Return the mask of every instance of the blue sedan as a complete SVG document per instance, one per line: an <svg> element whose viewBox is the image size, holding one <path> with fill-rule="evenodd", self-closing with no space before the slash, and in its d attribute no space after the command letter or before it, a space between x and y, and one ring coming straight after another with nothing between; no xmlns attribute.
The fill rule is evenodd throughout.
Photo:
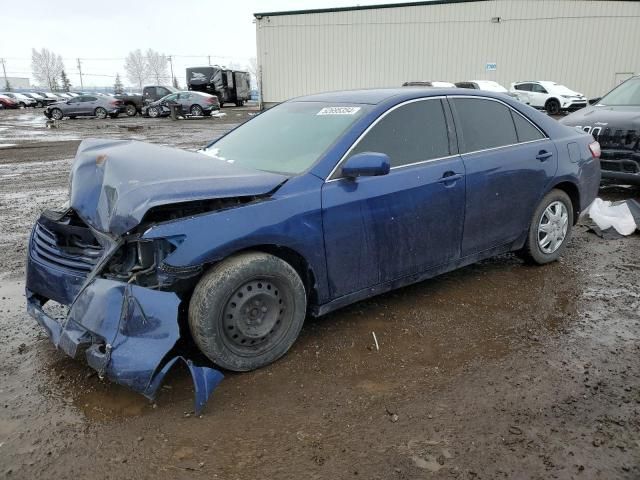
<svg viewBox="0 0 640 480"><path fill-rule="evenodd" d="M29 311L46 330L55 344L72 356L83 350L90 366L116 381L152 398L167 370L179 359L186 359L199 391L205 390L213 370L192 360L196 346L216 367L245 372L269 364L284 355L296 339L307 315L320 316L345 305L512 250L537 265L554 261L564 252L579 214L595 199L600 181L599 146L591 137L566 126L505 95L454 89L410 89L405 88L337 92L307 96L288 101L262 113L196 153L131 141L84 140L73 165L69 208L44 213L34 227L29 246L26 285ZM59 323L46 310L50 300L70 307L67 319Z"/></svg>

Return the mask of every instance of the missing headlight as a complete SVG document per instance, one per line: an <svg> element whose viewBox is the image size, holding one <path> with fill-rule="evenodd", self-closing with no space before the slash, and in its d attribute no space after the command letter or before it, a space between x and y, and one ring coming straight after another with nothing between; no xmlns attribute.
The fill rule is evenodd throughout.
<svg viewBox="0 0 640 480"><path fill-rule="evenodd" d="M133 239L125 242L114 254L103 272L103 277L149 287L158 286L157 275L157 268L167 256L171 254L177 247L178 243L169 239L142 240L138 239Z"/></svg>

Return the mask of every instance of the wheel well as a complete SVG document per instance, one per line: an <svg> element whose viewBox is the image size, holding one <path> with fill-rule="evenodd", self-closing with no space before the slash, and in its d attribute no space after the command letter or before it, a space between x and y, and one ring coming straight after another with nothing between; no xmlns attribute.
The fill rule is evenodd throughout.
<svg viewBox="0 0 640 480"><path fill-rule="evenodd" d="M560 104L560 102L557 98L553 97L548 99L547 99L545 103L545 107L550 103L548 102L555 101L559 104Z"/></svg>
<svg viewBox="0 0 640 480"><path fill-rule="evenodd" d="M573 221L574 225L577 223L580 212L580 195L579 191L577 187L574 183L568 182L564 182L557 184L552 188L557 189L564 191L569 197L572 203L573 209Z"/></svg>
<svg viewBox="0 0 640 480"><path fill-rule="evenodd" d="M295 269L304 284L308 300L308 305L317 305L317 297L316 280L314 272L304 257L294 250L289 248L275 245L257 245L242 251L258 251L273 255L285 261Z"/></svg>

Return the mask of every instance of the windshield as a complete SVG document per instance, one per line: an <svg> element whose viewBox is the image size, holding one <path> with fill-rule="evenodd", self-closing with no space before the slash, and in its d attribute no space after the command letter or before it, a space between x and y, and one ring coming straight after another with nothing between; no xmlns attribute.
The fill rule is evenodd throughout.
<svg viewBox="0 0 640 480"><path fill-rule="evenodd" d="M222 138L202 151L205 154L226 162L259 170L289 174L299 174L310 168L329 147L359 118L369 109L370 105L353 105L317 102L287 102L266 111Z"/></svg>
<svg viewBox="0 0 640 480"><path fill-rule="evenodd" d="M610 92L598 102L598 105L609 106L640 106L640 77L635 77L635 78L628 80L620 85Z"/></svg>

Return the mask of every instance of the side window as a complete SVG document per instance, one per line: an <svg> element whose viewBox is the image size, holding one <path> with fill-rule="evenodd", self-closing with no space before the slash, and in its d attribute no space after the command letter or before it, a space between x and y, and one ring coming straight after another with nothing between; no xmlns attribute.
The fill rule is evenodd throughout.
<svg viewBox="0 0 640 480"><path fill-rule="evenodd" d="M462 136L463 144L463 153L516 144L518 141L514 124L508 107L500 102L476 98L453 98L452 102L457 114L457 125Z"/></svg>
<svg viewBox="0 0 640 480"><path fill-rule="evenodd" d="M174 101L178 98L178 94L174 94L167 96L165 99L165 101Z"/></svg>
<svg viewBox="0 0 640 480"><path fill-rule="evenodd" d="M525 142L537 140L545 138L543 134L540 131L521 115L511 110L511 113L516 129L518 140L520 142Z"/></svg>
<svg viewBox="0 0 640 480"><path fill-rule="evenodd" d="M92 96L85 96L84 98L83 96L83 101L88 102L98 101L97 100L97 98Z"/></svg>
<svg viewBox="0 0 640 480"><path fill-rule="evenodd" d="M532 91L536 93L541 93L545 94L548 93L545 88L538 84L533 84L532 87Z"/></svg>
<svg viewBox="0 0 640 480"><path fill-rule="evenodd" d="M520 84L515 86L516 91L517 90L524 91L531 91L531 84L526 83L524 84Z"/></svg>
<svg viewBox="0 0 640 480"><path fill-rule="evenodd" d="M375 152L387 154L390 158L391 166L395 167L450 155L448 134L442 102L438 99L411 102L397 108L386 115L364 136L352 150L349 156L364 152Z"/></svg>

